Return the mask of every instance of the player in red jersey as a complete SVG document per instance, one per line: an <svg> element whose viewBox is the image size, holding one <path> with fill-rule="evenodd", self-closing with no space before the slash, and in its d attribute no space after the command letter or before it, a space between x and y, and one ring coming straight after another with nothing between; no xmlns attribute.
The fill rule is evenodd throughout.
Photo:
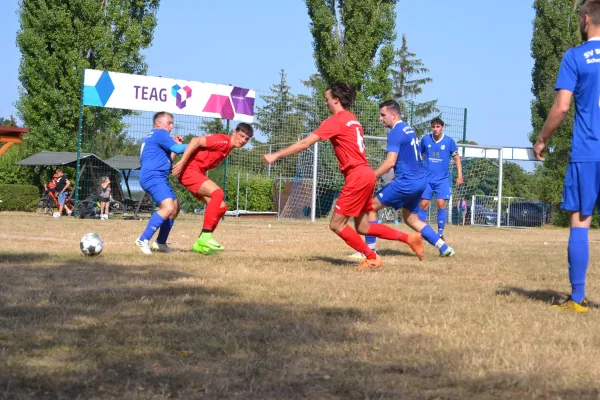
<svg viewBox="0 0 600 400"><path fill-rule="evenodd" d="M217 167L227 156L233 148L240 148L247 144L253 134L253 129L248 123L239 123L231 135L221 134L215 134L193 138L178 163L173 166L172 173L178 177L180 183L184 185L198 199L206 204L202 233L192 247L194 251L206 254L225 249L212 237L212 233L216 228L221 217L225 214L227 207L224 201L224 191L214 182L205 175L207 171Z"/></svg>
<svg viewBox="0 0 600 400"><path fill-rule="evenodd" d="M372 196L376 181L375 174L367 162L363 137L363 128L354 115L348 110L352 105L356 96L356 89L347 83L341 82L333 85L325 91L326 106L332 116L325 120L316 131L297 143L277 152L263 155L265 163L270 164L281 158L303 151L320 140L331 140L341 171L346 179L335 207L335 211L330 222L330 229L343 239L349 246L365 255L366 259L356 268L360 270L376 269L384 265L381 257L368 247L358 234L367 234L384 239L401 241L408 244L421 260L423 255L422 236L418 233L409 235L381 224L368 224L368 214L372 209ZM346 224L350 217L354 217L356 231Z"/></svg>

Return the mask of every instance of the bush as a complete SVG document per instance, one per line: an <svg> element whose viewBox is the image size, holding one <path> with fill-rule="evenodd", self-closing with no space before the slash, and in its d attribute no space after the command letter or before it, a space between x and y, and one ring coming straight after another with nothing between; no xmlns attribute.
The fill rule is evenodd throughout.
<svg viewBox="0 0 600 400"><path fill-rule="evenodd" d="M0 204L0 211L34 211L37 207L38 202L41 196L37 187L29 185L0 184L0 200L2 201Z"/></svg>
<svg viewBox="0 0 600 400"><path fill-rule="evenodd" d="M250 174L246 182L246 173L242 172L240 175L239 198L239 204L237 195L238 183L238 171L232 170L228 173L227 196L228 209L233 210L239 205L239 209L244 209L248 211L274 211L274 185L273 180L260 175L254 175ZM247 192L247 204L246 201L246 190ZM222 183L216 182L221 186Z"/></svg>

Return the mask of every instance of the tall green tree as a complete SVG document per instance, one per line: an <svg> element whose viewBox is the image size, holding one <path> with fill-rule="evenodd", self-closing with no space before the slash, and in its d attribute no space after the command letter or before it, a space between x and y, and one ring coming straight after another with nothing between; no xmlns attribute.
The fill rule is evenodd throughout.
<svg viewBox="0 0 600 400"><path fill-rule="evenodd" d="M79 0L75 1L53 0L21 0L19 4L20 29L17 34L17 43L22 54L18 75L22 86L17 104L19 116L30 131L25 144L31 154L41 150L65 150L72 151L76 149L82 69L87 68L128 73L144 74L148 68L141 51L150 46L157 21L156 16L160 0ZM112 137L119 143L123 129L121 118L128 112L99 108L85 108L83 150L93 151L94 138L99 136ZM110 154L97 154L101 156L110 156ZM104 148L114 148L110 145Z"/></svg>
<svg viewBox="0 0 600 400"><path fill-rule="evenodd" d="M415 103L417 96L421 95L425 85L432 82L432 78L428 76L429 70L420 59L415 58L416 54L409 51L405 34L403 34L401 48L394 52L395 57L392 67L390 70L392 76L394 97L403 107L403 116L412 126L419 137L423 135L429 128L429 121L440 113L437 107L437 99L419 103Z"/></svg>
<svg viewBox="0 0 600 400"><path fill-rule="evenodd" d="M279 82L271 86L269 93L260 96L265 105L257 107L255 127L267 139L267 143L272 144L278 144L295 141L306 134L307 129L302 112L299 111L299 105L297 97L292 93L290 85L287 82L285 71L283 69L280 71Z"/></svg>
<svg viewBox="0 0 600 400"><path fill-rule="evenodd" d="M365 97L381 100L391 97L392 89L389 68L393 61L393 42L396 37L394 30L396 17L395 8L397 0L305 0L311 23L311 31L313 38L314 55L318 72L323 80L317 83L317 92L322 92L325 85L342 80L354 84Z"/></svg>
<svg viewBox="0 0 600 400"><path fill-rule="evenodd" d="M226 132L226 127L224 123L223 124L223 119L217 118L213 118L209 119L204 119L200 125L199 125L198 129L206 134L221 133L225 133L229 134L229 132Z"/></svg>
<svg viewBox="0 0 600 400"><path fill-rule="evenodd" d="M562 57L568 48L579 45L581 41L578 24L577 3L572 0L534 0L535 15L531 47L534 64L532 72L532 92L534 96L531 106L531 115L533 130L529 138L533 144L540 132L554 100L555 94L554 87ZM565 121L549 141L548 145L551 151L545 156L546 160L542 168L535 173L543 182L544 189L540 194L543 200L556 205L560 203L564 176L568 160L571 144L571 136L574 112L574 107L571 107Z"/></svg>

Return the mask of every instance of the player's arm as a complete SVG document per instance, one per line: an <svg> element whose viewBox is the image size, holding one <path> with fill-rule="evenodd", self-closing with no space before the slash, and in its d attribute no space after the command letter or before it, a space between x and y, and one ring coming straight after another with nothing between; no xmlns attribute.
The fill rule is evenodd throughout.
<svg viewBox="0 0 600 400"><path fill-rule="evenodd" d="M463 175L461 158L457 151L452 152L452 156L457 170L457 175L456 184L457 188L463 184Z"/></svg>
<svg viewBox="0 0 600 400"><path fill-rule="evenodd" d="M66 185L65 186L61 192L61 193L66 191L69 188L70 184L70 180L67 179L66 181Z"/></svg>
<svg viewBox="0 0 600 400"><path fill-rule="evenodd" d="M544 158L540 154L544 151L547 142L564 121L570 107L573 92L565 89L560 89L557 94L548 116L537 140L533 148L534 153L537 159L544 162Z"/></svg>
<svg viewBox="0 0 600 400"><path fill-rule="evenodd" d="M380 166L375 170L376 178L378 178L386 173L396 165L398 158L398 153L388 151L386 158Z"/></svg>
<svg viewBox="0 0 600 400"><path fill-rule="evenodd" d="M198 149L207 147L207 136L201 136L199 137L192 138L190 142L184 152L180 161L175 164L172 169L172 173L175 175L179 175L182 171L184 164L185 166L192 156Z"/></svg>
<svg viewBox="0 0 600 400"><path fill-rule="evenodd" d="M317 134L313 133L303 139L285 148L274 153L264 154L263 159L266 164L273 164L276 160L301 152L320 140L320 138Z"/></svg>

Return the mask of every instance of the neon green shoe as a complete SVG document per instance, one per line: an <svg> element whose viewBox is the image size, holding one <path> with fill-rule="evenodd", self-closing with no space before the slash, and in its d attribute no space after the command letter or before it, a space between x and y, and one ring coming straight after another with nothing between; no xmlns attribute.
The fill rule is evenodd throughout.
<svg viewBox="0 0 600 400"><path fill-rule="evenodd" d="M213 251L209 248L199 244L196 241L192 246L192 250L197 253L208 255L213 255L216 253Z"/></svg>
<svg viewBox="0 0 600 400"><path fill-rule="evenodd" d="M196 244L200 246L205 247L213 251L223 251L224 247L220 244L213 238L211 233L205 232L200 235L201 236L197 239Z"/></svg>
<svg viewBox="0 0 600 400"><path fill-rule="evenodd" d="M589 312L590 305L587 299L585 298L579 303L576 302L570 297L562 303L557 305L553 305L552 308L557 310L564 311L570 311L578 313L585 313Z"/></svg>

